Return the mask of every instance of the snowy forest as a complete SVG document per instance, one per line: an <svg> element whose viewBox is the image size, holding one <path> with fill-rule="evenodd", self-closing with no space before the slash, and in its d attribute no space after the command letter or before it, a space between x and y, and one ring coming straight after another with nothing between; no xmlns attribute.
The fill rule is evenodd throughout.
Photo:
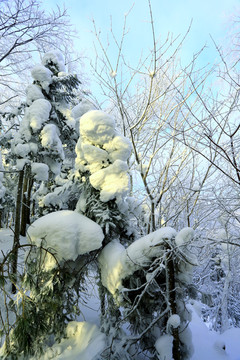
<svg viewBox="0 0 240 360"><path fill-rule="evenodd" d="M240 78L239 73L239 19L232 20L229 44L213 44L217 59L216 64L199 66L199 58L204 56L204 47L186 62L181 60L181 50L192 28L182 37L171 35L159 41L155 29L155 13L150 0L146 4L151 34L148 53L132 64L127 58L128 12L124 17L121 36L116 35L111 26L107 42L93 19L91 26L95 37L95 59L87 60L74 47L75 32L66 10L59 7L49 13L38 0L1 0L0 5L0 285L0 359L143 360L203 360L240 359L240 207L239 196L240 176L239 153L240 136L239 111ZM84 60L91 63L92 75L84 73ZM91 83L99 87L95 94L91 90Z"/></svg>

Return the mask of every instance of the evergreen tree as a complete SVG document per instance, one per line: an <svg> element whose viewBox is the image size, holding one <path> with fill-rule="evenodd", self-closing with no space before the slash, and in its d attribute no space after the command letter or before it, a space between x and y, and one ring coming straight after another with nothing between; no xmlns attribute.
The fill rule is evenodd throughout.
<svg viewBox="0 0 240 360"><path fill-rule="evenodd" d="M128 221L129 215L128 211L129 207L127 195L129 191L129 180L127 160L130 156L131 150L130 142L124 137L119 135L116 130L114 119L100 110L92 110L83 115L80 120L80 136L76 146L76 153L77 155L75 163L76 170L75 177L75 181L78 181L78 187L80 195L76 208L76 210L85 215L99 224L103 230L105 235L105 244L114 239L118 239L125 244L131 242L131 229Z"/></svg>
<svg viewBox="0 0 240 360"><path fill-rule="evenodd" d="M64 171L69 171L69 159L74 158L74 149L77 138L77 133L75 127L75 121L71 114L71 108L74 104L74 100L80 82L75 75L70 75L65 72L64 58L58 51L52 51L45 54L42 60L42 64L35 66L32 70L33 84L29 85L26 91L26 104L24 116L20 124L19 131L16 133L12 142L12 152L15 158L16 164L18 169L23 169L25 164L24 188L23 191L24 195L22 211L22 235L25 235L26 227L26 223L29 223L29 214L32 192L33 188L35 193L39 190L35 197L35 202L38 206L42 195L46 195L52 188L56 186L56 179L60 174L64 161L68 164ZM39 188L41 182L43 182L41 187Z"/></svg>

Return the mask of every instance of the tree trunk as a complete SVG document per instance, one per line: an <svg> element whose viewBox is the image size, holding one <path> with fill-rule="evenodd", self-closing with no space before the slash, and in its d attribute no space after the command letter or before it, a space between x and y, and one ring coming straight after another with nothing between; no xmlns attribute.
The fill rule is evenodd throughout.
<svg viewBox="0 0 240 360"><path fill-rule="evenodd" d="M27 224L30 224L30 212L31 196L31 192L33 184L33 181L31 177L31 173L29 168L27 168L25 172L23 187L23 196L22 209L21 222L21 226L20 235L25 236L26 236L26 230Z"/></svg>
<svg viewBox="0 0 240 360"><path fill-rule="evenodd" d="M27 216L26 223L29 224L30 224L31 213L30 209L31 201L31 195L33 184L33 180L31 176L29 179L28 189L27 198L27 204L26 202L27 208Z"/></svg>
<svg viewBox="0 0 240 360"><path fill-rule="evenodd" d="M25 171L23 185L22 203L21 214L21 220L20 235L22 236L26 236L26 229L27 211L27 196L26 196L28 188L28 176L27 171Z"/></svg>
<svg viewBox="0 0 240 360"><path fill-rule="evenodd" d="M166 265L166 275L167 293L169 304L171 310L171 314L177 314L176 296L175 277L174 261L171 247L167 244L166 245L166 251L168 252L167 256ZM173 328L172 331L173 340L173 344L172 355L174 360L179 360L181 359L180 346L180 342L178 328Z"/></svg>
<svg viewBox="0 0 240 360"><path fill-rule="evenodd" d="M13 294L16 293L16 289L17 271L18 253L19 243L20 231L21 211L22 198L23 188L24 170L21 170L19 173L18 187L17 190L16 209L15 214L15 221L14 238L12 252L13 255L12 260L12 277L13 275L12 292Z"/></svg>

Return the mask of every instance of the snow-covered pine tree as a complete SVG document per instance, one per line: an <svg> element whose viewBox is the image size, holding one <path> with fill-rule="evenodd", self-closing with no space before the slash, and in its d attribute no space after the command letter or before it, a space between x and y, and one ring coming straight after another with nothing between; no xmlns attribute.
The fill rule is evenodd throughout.
<svg viewBox="0 0 240 360"><path fill-rule="evenodd" d="M54 342L66 336L66 328L68 323L76 319L76 315L80 315L79 302L79 297L83 300L84 281L88 267L88 263L96 257L96 251L101 247L104 236L100 226L84 216L74 211L65 210L51 213L44 216L35 221L28 229L28 235L29 245L24 245L30 250L25 258L25 267L17 288L17 301L11 301L11 308L8 309L9 317L14 314L16 318L9 332L9 319L6 320L7 325L2 327L5 332L5 340L0 357L10 359L25 358L38 359L43 352ZM1 264L1 281L8 271L8 267L13 251L6 256ZM6 299L10 298L5 286Z"/></svg>
<svg viewBox="0 0 240 360"><path fill-rule="evenodd" d="M29 213L32 188L35 185L35 191L38 190L38 196L35 197L35 201L39 199L39 195L45 195L54 186L56 177L60 175L63 162L68 163L67 168L71 166L75 155L74 150L77 139L77 133L75 127L75 121L71 115L71 106L76 95L76 91L80 84L77 76L65 73L64 57L57 51L52 51L45 54L42 60L42 64L35 66L32 70L33 84L29 85L26 91L27 95L25 113L20 125L19 130L15 135L12 144L12 152L16 160L17 169L25 169L25 174L23 188L24 197L22 211L22 235L25 235L26 222L29 222ZM42 184L39 191L39 186L42 181ZM70 159L71 165L68 164Z"/></svg>
<svg viewBox="0 0 240 360"><path fill-rule="evenodd" d="M75 165L76 168L75 179L78 179L80 197L76 207L77 211L85 215L99 224L103 230L105 237L105 244L115 238L125 244L131 242L131 230L129 224L128 207L129 178L127 161L131 153L131 146L129 140L117 133L114 119L110 116L102 111L98 110L92 110L84 114L80 119L80 136L76 146L76 153L77 155Z"/></svg>

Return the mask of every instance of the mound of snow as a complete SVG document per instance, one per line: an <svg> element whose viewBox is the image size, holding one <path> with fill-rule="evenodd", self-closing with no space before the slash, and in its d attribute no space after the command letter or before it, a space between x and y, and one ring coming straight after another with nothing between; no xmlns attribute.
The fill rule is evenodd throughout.
<svg viewBox="0 0 240 360"><path fill-rule="evenodd" d="M43 99L44 97L41 90L39 86L34 84L30 84L26 89L27 100L26 98L26 100L28 105L29 105L33 104L31 103L38 99Z"/></svg>
<svg viewBox="0 0 240 360"><path fill-rule="evenodd" d="M64 360L90 360L95 359L98 354L104 350L106 344L105 335L102 333L100 331L96 325L85 322L80 322L72 321L67 325L66 334L66 339L62 339L60 343L57 343L47 350L44 355L40 359L42 360L55 359Z"/></svg>
<svg viewBox="0 0 240 360"><path fill-rule="evenodd" d="M128 170L128 164L120 160L116 160L115 162L107 167L100 170L92 174L89 179L92 186L96 189L100 190L100 201L106 202L115 198L121 198L127 195L129 190L129 176L127 172Z"/></svg>
<svg viewBox="0 0 240 360"><path fill-rule="evenodd" d="M51 105L49 101L45 99L36 99L32 104L26 111L26 116L27 116L29 120L29 124L33 132L35 132L41 129L43 124L48 121L51 109Z"/></svg>
<svg viewBox="0 0 240 360"><path fill-rule="evenodd" d="M34 163L34 161L31 165L32 174L33 174L35 179L39 181L47 181L48 179L48 173L49 169L48 165L47 165L43 163Z"/></svg>
<svg viewBox="0 0 240 360"><path fill-rule="evenodd" d="M86 113L81 117L80 122L80 134L84 142L96 145L102 145L110 140L114 137L115 133L115 122L112 117L111 117L102 111L98 110L93 110Z"/></svg>
<svg viewBox="0 0 240 360"><path fill-rule="evenodd" d="M158 358L161 359L168 360L172 360L172 351L173 337L170 335L165 334L158 339L155 344L155 347L159 355Z"/></svg>
<svg viewBox="0 0 240 360"><path fill-rule="evenodd" d="M101 227L93 221L83 215L73 211L68 210L64 210L48 214L35 221L28 229L28 237L29 241L36 245L40 246L43 241L44 248L52 248L56 253L57 261L68 260L76 260L77 256L97 249L101 247L104 236ZM53 264L49 264L50 268Z"/></svg>
<svg viewBox="0 0 240 360"><path fill-rule="evenodd" d="M40 65L37 65L32 69L31 74L34 80L39 82L43 89L47 91L48 93L50 83L52 82L52 73L49 69L44 66Z"/></svg>

